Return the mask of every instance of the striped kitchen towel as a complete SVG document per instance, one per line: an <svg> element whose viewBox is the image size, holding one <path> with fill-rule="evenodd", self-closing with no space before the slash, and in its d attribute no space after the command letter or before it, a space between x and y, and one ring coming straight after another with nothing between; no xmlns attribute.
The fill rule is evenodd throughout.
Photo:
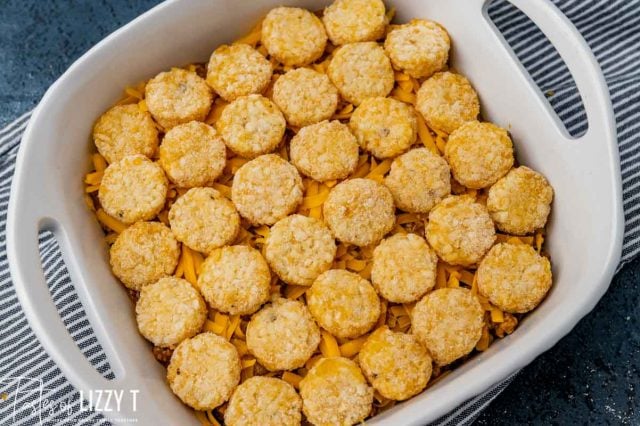
<svg viewBox="0 0 640 426"><path fill-rule="evenodd" d="M54 363L47 355L30 329L16 296L9 274L5 246L6 214L15 159L21 137L30 116L28 112L0 131L0 425L83 425L108 424L101 415L82 408L79 394L66 380ZM576 25L590 45L601 65L609 86L616 116L621 162L626 227L622 263L626 263L640 252L640 33L640 0L553 0ZM488 8L489 14L571 133L576 136L587 129L584 110L572 79L556 51L536 27L506 0L494 0ZM53 298L68 329L80 348L100 373L107 377L113 376L109 364L92 330L76 294L52 234L42 233L40 241L44 270ZM513 380L513 376L483 394L472 399L434 423L439 425L470 424L487 405Z"/></svg>

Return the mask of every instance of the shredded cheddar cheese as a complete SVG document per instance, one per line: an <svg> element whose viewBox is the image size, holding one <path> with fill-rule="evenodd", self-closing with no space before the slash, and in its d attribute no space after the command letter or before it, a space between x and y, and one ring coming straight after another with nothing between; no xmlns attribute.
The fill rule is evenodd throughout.
<svg viewBox="0 0 640 426"><path fill-rule="evenodd" d="M320 344L320 351L324 357L337 357L341 356L340 350L338 344L336 340L332 335L327 332L323 330L322 333L322 338Z"/></svg>
<svg viewBox="0 0 640 426"><path fill-rule="evenodd" d="M358 354L360 350L365 342L368 335L366 335L361 337L348 341L340 345L339 349L342 356L349 358L353 357Z"/></svg>
<svg viewBox="0 0 640 426"><path fill-rule="evenodd" d="M286 289L285 290L285 297L292 300L298 299L300 297L305 294L309 287L306 286L288 285Z"/></svg>
<svg viewBox="0 0 640 426"><path fill-rule="evenodd" d="M119 234L127 228L127 225L110 216L101 209L96 210L96 216L100 222L102 224L113 231Z"/></svg>
<svg viewBox="0 0 640 426"><path fill-rule="evenodd" d="M285 371L282 375L282 379L292 385L294 388L299 389L299 384L303 377L294 373L288 372L290 371Z"/></svg>

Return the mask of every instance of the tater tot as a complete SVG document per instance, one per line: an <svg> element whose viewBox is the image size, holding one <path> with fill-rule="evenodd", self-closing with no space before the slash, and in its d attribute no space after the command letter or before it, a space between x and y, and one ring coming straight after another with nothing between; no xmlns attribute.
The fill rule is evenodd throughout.
<svg viewBox="0 0 640 426"><path fill-rule="evenodd" d="M236 172L232 186L232 199L240 215L254 224L264 224L271 225L294 211L303 199L303 189L302 180L296 168L280 157L274 154L268 154L257 157L245 164Z"/></svg>
<svg viewBox="0 0 640 426"><path fill-rule="evenodd" d="M246 158L252 158L275 151L282 139L286 128L286 122L282 113L274 103L263 96L254 94L238 98L225 107L219 119L215 124L217 129L222 136L226 145L236 154Z"/></svg>
<svg viewBox="0 0 640 426"><path fill-rule="evenodd" d="M513 169L498 181L488 190L487 207L498 229L511 234L524 235L533 232L537 229L544 227L551 209L551 204L553 197L553 189L544 176L525 166L521 166Z"/></svg>
<svg viewBox="0 0 640 426"><path fill-rule="evenodd" d="M412 312L412 332L427 349L438 366L448 365L457 359L471 352L480 338L482 333L484 312L477 298L469 290L461 288L442 288L428 294L416 304Z"/></svg>
<svg viewBox="0 0 640 426"><path fill-rule="evenodd" d="M393 160L389 173L385 178L384 182L391 192L397 207L405 211L415 213L428 213L434 206L451 193L450 168L446 161L440 156L431 152L426 148L415 148L399 156Z"/></svg>
<svg viewBox="0 0 640 426"><path fill-rule="evenodd" d="M210 410L219 406L228 400L239 382L241 367L239 355L235 347L225 339L213 333L207 332L186 340L179 344L172 356L167 371L167 379L172 390L185 404L197 410Z"/></svg>
<svg viewBox="0 0 640 426"><path fill-rule="evenodd" d="M373 401L373 389L369 387L366 380L357 364L349 359L340 357L324 358L315 364L300 383L300 392L303 402L303 411L309 421L314 425L334 425L349 426L357 424L364 420L370 413Z"/></svg>
<svg viewBox="0 0 640 426"><path fill-rule="evenodd" d="M506 130L491 123L472 121L464 124L454 131L449 137L445 149L445 158L450 164L452 173L457 181L468 188L477 189L484 188L492 185L510 170L514 162L513 145Z"/></svg>
<svg viewBox="0 0 640 426"><path fill-rule="evenodd" d="M485 207L481 204L466 196L452 196L445 199L434 207L429 214L429 219L425 231L428 242L438 255L442 259L450 264L468 266L476 264L492 246L496 238L494 225Z"/></svg>
<svg viewBox="0 0 640 426"><path fill-rule="evenodd" d="M360 336L370 330L376 323L380 315L380 301L372 285L358 274L344 270L329 270L318 276L306 294L309 310L318 324L335 336L342 338L352 338Z"/></svg>
<svg viewBox="0 0 640 426"><path fill-rule="evenodd" d="M160 153L158 162L162 167L171 181L180 187L189 188L210 185L222 172L226 163L226 149L223 141L214 128L204 123L196 121L192 121L174 127L165 134L159 151Z"/></svg>
<svg viewBox="0 0 640 426"><path fill-rule="evenodd" d="M198 277L197 285L205 299L212 307L220 311L234 315L238 314L243 315L251 314L258 310L261 305L269 300L271 276L267 263L258 250L247 246L236 245L215 249L205 260L202 265L202 269Z"/></svg>
<svg viewBox="0 0 640 426"><path fill-rule="evenodd" d="M186 280L173 277L165 277L154 283L142 288L139 299L135 307L137 324L141 334L155 345L163 347L171 347L178 344L182 341L199 333L207 317L207 307L199 292Z"/></svg>
<svg viewBox="0 0 640 426"><path fill-rule="evenodd" d="M282 111L288 123L298 127L310 125L330 118L336 110L338 103L338 91L326 75L307 68L299 68L287 72L276 80L273 89L273 100Z"/></svg>
<svg viewBox="0 0 640 426"><path fill-rule="evenodd" d="M386 55L383 48L374 42L359 42L342 46L335 52L327 70L327 74L344 99L357 106L369 97L386 97L394 87L394 75L390 60Z"/></svg>
<svg viewBox="0 0 640 426"><path fill-rule="evenodd" d="M369 41L374 41L384 36L387 20L385 13L385 4L380 0L336 0L332 4L325 8L322 19L330 40L335 45L340 45L350 43Z"/></svg>
<svg viewBox="0 0 640 426"><path fill-rule="evenodd" d="M349 126L357 138L362 148L379 158L393 157L406 151L417 139L417 122L413 108L402 102L391 98L373 97L364 100L354 111L349 122Z"/></svg>
<svg viewBox="0 0 640 426"><path fill-rule="evenodd" d="M357 165L359 152L357 140L346 125L337 121L325 121L302 128L292 139L290 143L290 153L291 161L301 173L317 181L335 180L344 178L354 171Z"/></svg>
<svg viewBox="0 0 640 426"><path fill-rule="evenodd" d="M435 74L430 78L424 81L417 93L416 108L422 115L429 126L447 133L451 133L466 122L475 120L479 114L479 98L468 80L463 76L449 72L441 72Z"/></svg>
<svg viewBox="0 0 640 426"><path fill-rule="evenodd" d="M397 234L382 241L375 249L373 254L372 281L377 291L387 300L398 303L406 303L416 301L432 288L435 284L437 257L435 253L428 245L424 239L414 234Z"/></svg>
<svg viewBox="0 0 640 426"><path fill-rule="evenodd" d="M93 130L93 139L99 153L110 163L116 162L127 156L137 154L152 158L158 148L158 132L150 114L141 110L137 104L116 106L110 109L101 116L96 123Z"/></svg>
<svg viewBox="0 0 640 426"><path fill-rule="evenodd" d="M164 206L168 189L167 179L161 167L156 163L141 155L131 155L109 165L105 171L99 188L98 195L100 202L106 213L126 224L130 224L138 221L149 220L156 216Z"/></svg>
<svg viewBox="0 0 640 426"><path fill-rule="evenodd" d="M277 299L271 304L266 306L252 316L246 330L246 342L249 350L264 367L271 371L296 369L303 366L316 350L321 338L319 329L305 305L301 302L284 299Z"/></svg>
<svg viewBox="0 0 640 426"><path fill-rule="evenodd" d="M326 32L321 20L311 12L302 8L284 7L280 7L270 10L262 24L262 30L261 39L269 54L287 66L303 66L309 64L319 58L324 51L327 40Z"/></svg>
<svg viewBox="0 0 640 426"><path fill-rule="evenodd" d="M384 397L395 400L405 400L417 394L423 390L431 377L432 369L432 360L428 353L414 335L391 331L385 326L376 330L368 337L358 355L358 362L369 382Z"/></svg>
<svg viewBox="0 0 640 426"><path fill-rule="evenodd" d="M359 178L345 181L340 183L333 188L323 206L323 213L325 221L336 238L343 242L361 246L365 246L379 242L393 227L395 223L395 208L390 191L383 185L372 180Z"/></svg>
<svg viewBox="0 0 640 426"><path fill-rule="evenodd" d="M235 44L233 45L221 45L212 53L207 69L207 83L213 88L215 92L227 101L232 101L241 96L262 92L270 82L272 73L272 66L268 60L252 47L246 44Z"/></svg>
<svg viewBox="0 0 640 426"><path fill-rule="evenodd" d="M480 263L477 273L478 290L494 304L504 311L515 313L525 313L535 308L546 295L552 284L552 275L550 262L547 258L538 254L531 246L523 244L513 244L503 243L496 245L491 249Z"/></svg>
<svg viewBox="0 0 640 426"><path fill-rule="evenodd" d="M394 66L405 71L414 78L426 78L446 68L450 49L450 39L445 29L437 23L421 19L415 19L406 24L395 27L387 36L384 47Z"/></svg>
<svg viewBox="0 0 640 426"><path fill-rule="evenodd" d="M254 376L240 384L234 392L224 413L225 426L299 426L301 422L302 400L292 386L283 380L273 377Z"/></svg>
<svg viewBox="0 0 640 426"><path fill-rule="evenodd" d="M169 228L159 222L137 222L122 232L111 247L110 252L110 262L113 272L123 283L128 289L137 290L173 273L178 263L180 251L178 243Z"/></svg>
<svg viewBox="0 0 640 426"><path fill-rule="evenodd" d="M264 247L265 256L273 271L284 281L290 284L310 286L317 277L331 267L336 253L336 244L330 231L320 220L296 214L284 218L275 223L271 228Z"/></svg>
<svg viewBox="0 0 640 426"><path fill-rule="evenodd" d="M150 113L157 122L166 129L191 121L204 121L208 114L213 100L213 94L206 81L193 72L178 68L174 68L170 71L161 73L149 81L145 88L145 100Z"/></svg>
<svg viewBox="0 0 640 426"><path fill-rule="evenodd" d="M170 209L168 218L172 230L177 239L193 250L208 254L216 248L232 243L238 233L240 225L240 218L232 202L213 188L192 188L176 200Z"/></svg>

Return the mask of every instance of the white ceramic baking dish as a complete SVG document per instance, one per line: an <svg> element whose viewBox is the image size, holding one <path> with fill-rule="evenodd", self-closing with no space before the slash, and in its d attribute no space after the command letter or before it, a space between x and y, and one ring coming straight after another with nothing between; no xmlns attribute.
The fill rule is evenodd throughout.
<svg viewBox="0 0 640 426"><path fill-rule="evenodd" d="M269 8L286 3L318 10L329 2L306 0L177 0L165 2L106 38L82 57L48 90L25 132L17 162L8 215L7 242L11 271L16 290L30 323L42 343L68 379L85 394L98 389L140 390L136 410L124 403L119 412L105 412L111 419L136 418L139 424L198 424L191 411L182 405L165 384L165 370L154 360L148 345L137 332L133 310L125 292L111 274L102 233L83 201L82 177L89 167L90 133L95 119L118 99L124 86L144 80L174 65L206 60L214 48L245 33ZM601 72L583 39L568 20L548 1L513 0L547 35L570 68L583 98L589 123L587 134L572 140L486 15L485 0L388 0L396 9L399 22L416 17L434 19L446 26L453 40L452 64L468 77L480 94L484 118L511 129L519 160L545 174L556 190L547 243L553 260L554 286L544 303L523 322L514 334L493 344L489 350L475 357L427 391L368 422L372 425L417 425L431 421L524 366L553 345L593 308L608 286L620 257L623 224L619 163L611 105ZM77 348L58 316L45 282L39 258L37 236L42 229L55 232L75 287L116 377L110 382L97 373Z"/></svg>

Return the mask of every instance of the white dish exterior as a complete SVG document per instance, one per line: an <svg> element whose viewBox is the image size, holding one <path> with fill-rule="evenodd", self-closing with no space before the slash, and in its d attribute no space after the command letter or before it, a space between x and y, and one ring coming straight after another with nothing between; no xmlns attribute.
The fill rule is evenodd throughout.
<svg viewBox="0 0 640 426"><path fill-rule="evenodd" d="M110 271L107 250L101 230L84 204L82 177L89 167L89 137L94 120L118 99L124 86L144 80L171 66L206 60L215 47L242 35L271 8L283 4L319 9L330 1L296 0L169 0L107 37L82 57L51 87L34 113L22 141L12 189L7 228L7 245L13 282L30 323L45 348L69 380L87 395L90 389L140 390L136 411L124 405L120 412L103 413L112 419L137 418L139 424L199 424L191 411L173 396L165 381L165 369L155 360L146 341L138 334L131 302ZM385 2L396 7L398 21L424 17L442 23L453 39L452 62L456 70L469 78L481 97L483 117L511 130L519 161L545 174L556 191L547 242L553 261L554 285L546 301L524 320L514 334L494 343L487 351L473 358L427 391L367 422L372 425L418 425L432 421L528 364L564 336L589 312L606 291L620 258L623 224L619 163L612 110L601 72L583 39L565 17L548 1L511 0L533 19L554 44L572 72L582 96L589 121L589 131L577 140L570 138L548 104L487 17L485 0L398 0ZM42 273L37 244L38 230L49 229L56 234L73 282L117 379L108 381L93 369L68 334L55 309Z"/></svg>

